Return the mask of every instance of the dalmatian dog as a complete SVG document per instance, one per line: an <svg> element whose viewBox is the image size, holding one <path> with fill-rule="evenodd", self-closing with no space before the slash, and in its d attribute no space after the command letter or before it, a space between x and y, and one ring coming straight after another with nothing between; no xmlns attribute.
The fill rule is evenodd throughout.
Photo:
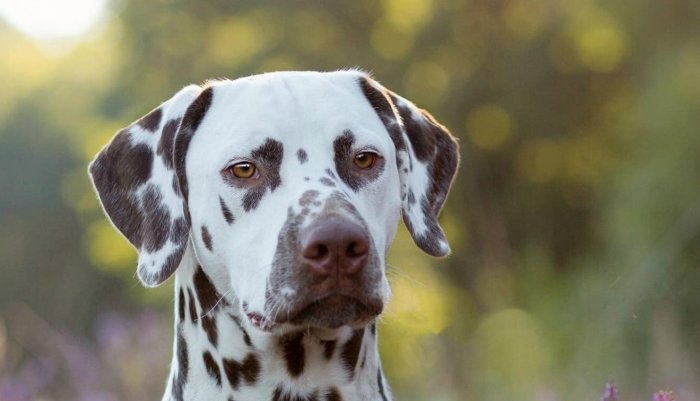
<svg viewBox="0 0 700 401"><path fill-rule="evenodd" d="M138 278L150 288L175 275L175 335L172 364L163 400L244 401L387 401L393 399L378 358L376 321L391 295L386 275L385 256L401 216L418 247L437 258L449 254L449 246L437 219L458 165L458 145L449 132L426 112L387 89L359 70L330 72L279 72L188 86L142 118L118 132L90 164L89 171L102 206L113 224L138 250Z"/></svg>

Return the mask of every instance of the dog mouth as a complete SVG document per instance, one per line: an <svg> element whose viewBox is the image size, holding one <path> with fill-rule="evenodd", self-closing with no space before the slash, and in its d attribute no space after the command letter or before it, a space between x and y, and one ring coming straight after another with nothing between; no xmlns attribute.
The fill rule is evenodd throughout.
<svg viewBox="0 0 700 401"><path fill-rule="evenodd" d="M360 300L352 296L341 294L331 294L315 300L287 313L281 313L273 317L269 317L259 313L246 311L246 316L251 325L262 331L271 332L283 325L290 325L296 328L302 327L311 328L336 329L347 325L355 328L366 325L383 312L383 303L381 299Z"/></svg>

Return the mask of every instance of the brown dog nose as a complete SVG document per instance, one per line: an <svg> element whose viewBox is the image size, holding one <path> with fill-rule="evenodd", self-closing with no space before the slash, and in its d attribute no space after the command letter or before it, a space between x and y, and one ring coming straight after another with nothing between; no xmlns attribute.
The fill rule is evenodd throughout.
<svg viewBox="0 0 700 401"><path fill-rule="evenodd" d="M300 238L302 255L309 265L310 270L317 275L324 276L332 275L336 273L340 275L352 275L361 271L367 265L369 245L367 235L359 225L348 220L339 218L316 221L302 231Z"/></svg>

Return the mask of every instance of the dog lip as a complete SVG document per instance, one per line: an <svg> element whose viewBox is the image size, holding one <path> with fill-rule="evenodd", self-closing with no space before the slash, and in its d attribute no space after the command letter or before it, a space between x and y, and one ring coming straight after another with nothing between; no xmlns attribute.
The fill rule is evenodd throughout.
<svg viewBox="0 0 700 401"><path fill-rule="evenodd" d="M335 293L319 297L311 301L304 304L293 313L285 316L281 316L275 323L290 323L294 325L301 326L332 328L337 328L342 326L359 322L365 322L379 315L383 309L383 301L379 299L370 299L362 300L351 295L339 293Z"/></svg>

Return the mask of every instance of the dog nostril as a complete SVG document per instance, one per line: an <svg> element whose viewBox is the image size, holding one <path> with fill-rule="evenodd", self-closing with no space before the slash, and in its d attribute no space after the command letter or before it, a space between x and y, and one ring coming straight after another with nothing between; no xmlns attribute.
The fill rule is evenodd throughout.
<svg viewBox="0 0 700 401"><path fill-rule="evenodd" d="M348 257L354 258L362 256L366 254L368 250L367 244L363 241L353 241L347 246L346 253Z"/></svg>
<svg viewBox="0 0 700 401"><path fill-rule="evenodd" d="M324 259L329 252L328 247L322 243L318 243L304 248L303 252L303 256L308 259L315 260L319 260Z"/></svg>

